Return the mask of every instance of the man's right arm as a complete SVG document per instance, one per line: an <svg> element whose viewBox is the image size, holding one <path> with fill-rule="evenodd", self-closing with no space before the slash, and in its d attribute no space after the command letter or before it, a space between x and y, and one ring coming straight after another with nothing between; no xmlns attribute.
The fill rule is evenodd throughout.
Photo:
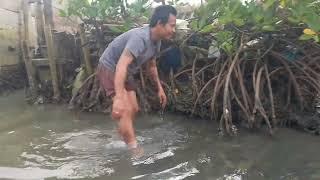
<svg viewBox="0 0 320 180"><path fill-rule="evenodd" d="M123 97L125 90L125 82L126 80L128 67L132 62L134 58L130 51L126 49L124 49L121 55L116 67L114 85L115 83L115 90L116 96L121 97Z"/></svg>

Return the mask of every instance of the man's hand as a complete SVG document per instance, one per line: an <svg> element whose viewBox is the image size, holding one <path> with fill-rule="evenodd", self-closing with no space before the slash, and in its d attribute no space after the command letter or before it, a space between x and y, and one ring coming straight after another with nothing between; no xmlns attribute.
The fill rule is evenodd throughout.
<svg viewBox="0 0 320 180"><path fill-rule="evenodd" d="M160 101L160 106L161 104L162 109L164 109L167 103L167 98L165 93L162 87L160 87L158 92L158 96Z"/></svg>

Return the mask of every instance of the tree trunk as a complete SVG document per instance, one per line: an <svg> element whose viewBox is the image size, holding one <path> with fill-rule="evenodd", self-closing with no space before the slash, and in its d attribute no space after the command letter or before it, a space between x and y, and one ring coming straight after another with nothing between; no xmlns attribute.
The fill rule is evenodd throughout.
<svg viewBox="0 0 320 180"><path fill-rule="evenodd" d="M80 32L81 44L82 49L83 53L84 60L86 69L87 75L91 75L93 72L92 66L91 65L90 54L89 50L86 46L87 41L86 38L84 26L82 23L79 27Z"/></svg>

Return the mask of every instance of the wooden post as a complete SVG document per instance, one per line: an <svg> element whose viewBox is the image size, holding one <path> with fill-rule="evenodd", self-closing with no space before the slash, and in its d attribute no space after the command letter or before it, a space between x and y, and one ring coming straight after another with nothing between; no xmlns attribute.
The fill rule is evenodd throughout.
<svg viewBox="0 0 320 180"><path fill-rule="evenodd" d="M31 92L31 94L34 98L37 94L37 90L35 80L35 72L33 68L30 54L29 45L29 10L28 12L29 7L28 2L24 0L21 0L21 9L20 11L23 16L24 32L24 37L22 43L22 51L23 59L25 63L25 67L27 72L28 79Z"/></svg>
<svg viewBox="0 0 320 180"><path fill-rule="evenodd" d="M48 57L49 62L50 70L52 81L54 97L52 98L58 101L60 100L60 93L58 79L57 66L54 54L53 45L53 41L51 25L50 24L46 24L44 28L46 43L47 47Z"/></svg>
<svg viewBox="0 0 320 180"><path fill-rule="evenodd" d="M19 52L18 50L19 54L18 53L19 57L19 61L22 65L23 59L23 41L22 43L23 35L23 21L22 23L23 16L22 18L23 14L21 10L19 10L18 17L18 41L17 43L18 47L17 45ZM19 4L22 5L22 3ZM19 8L22 9L22 8L23 7Z"/></svg>
<svg viewBox="0 0 320 180"><path fill-rule="evenodd" d="M35 17L36 21L37 37L37 42L39 46L39 47L41 51L41 45L44 45L45 41L44 28L44 23L42 11L42 6L40 1L36 2L33 3L36 3L36 15Z"/></svg>
<svg viewBox="0 0 320 180"><path fill-rule="evenodd" d="M44 13L44 11L51 11L44 9L43 12L41 8L41 14L43 14L45 22L44 23L44 31L47 49L48 54L48 58L50 69L51 76L52 80L53 90L54 95L53 99L57 101L61 100L60 99L60 94L58 78L57 67L56 61L54 53L53 39L51 23L50 21L45 21L51 18L48 17L48 13ZM48 6L44 5L44 8L49 7L51 6ZM44 2L49 2L49 0L44 0Z"/></svg>
<svg viewBox="0 0 320 180"><path fill-rule="evenodd" d="M82 48L85 64L87 75L91 75L93 72L93 70L91 64L90 54L89 50L86 46L87 41L86 38L84 26L82 23L79 27L80 31L81 46Z"/></svg>
<svg viewBox="0 0 320 180"><path fill-rule="evenodd" d="M53 28L54 28L53 16L52 5L52 0L43 0L44 5L44 9L43 13L44 11L45 24L50 24L52 29Z"/></svg>

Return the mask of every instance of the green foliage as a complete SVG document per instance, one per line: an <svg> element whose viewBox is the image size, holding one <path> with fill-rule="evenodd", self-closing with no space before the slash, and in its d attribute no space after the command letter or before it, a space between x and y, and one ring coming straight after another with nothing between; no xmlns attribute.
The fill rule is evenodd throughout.
<svg viewBox="0 0 320 180"><path fill-rule="evenodd" d="M66 17L69 16L76 16L83 20L123 20L126 22L123 28L115 28L115 32L121 31L125 31L130 28L135 21L143 19L143 17L145 21L152 11L150 9L151 5L148 0L136 0L134 3L130 4L127 3L127 0L75 0L69 0L67 8L64 10L60 10L60 16Z"/></svg>
<svg viewBox="0 0 320 180"><path fill-rule="evenodd" d="M219 48L223 49L227 54L232 54L236 45L237 41L236 42L234 32L230 31L220 31L214 36L216 37Z"/></svg>
<svg viewBox="0 0 320 180"><path fill-rule="evenodd" d="M239 0L208 0L206 5L201 6L195 13L197 18L190 23L190 27L194 30L204 33L216 32L219 37L222 44L219 44L225 51L230 53L234 51L236 43L225 43L231 41L238 41L238 39L234 36L242 32L251 33L256 33L273 32L281 30L286 22L293 26L305 28L309 28L316 33L311 35L302 34L299 40L308 40L312 39L317 42L319 42L320 23L320 1L312 0L264 0L261 4L253 0L249 0L243 3ZM232 38L228 35L221 33L221 30L226 30L229 32L234 32ZM231 44L234 47L230 47Z"/></svg>
<svg viewBox="0 0 320 180"><path fill-rule="evenodd" d="M131 17L138 17L142 16L146 17L150 17L151 13L151 4L147 2L149 2L149 0L136 0L135 2L127 6L129 7L127 8Z"/></svg>
<svg viewBox="0 0 320 180"><path fill-rule="evenodd" d="M61 9L60 14L66 16L70 16L74 15L82 19L103 19L107 17L108 16L118 16L120 11L121 11L121 7L123 4L123 2L118 0L93 0L89 2L88 0L68 0L68 5L66 10L62 10Z"/></svg>
<svg viewBox="0 0 320 180"><path fill-rule="evenodd" d="M303 1L299 2L299 5L293 4L295 3L288 4L291 14L290 19L293 23L302 23L306 24L312 29L316 31L320 31L320 16L318 12L317 12L319 9L319 3L318 5L315 3L313 4L309 2L306 0L307 1Z"/></svg>

